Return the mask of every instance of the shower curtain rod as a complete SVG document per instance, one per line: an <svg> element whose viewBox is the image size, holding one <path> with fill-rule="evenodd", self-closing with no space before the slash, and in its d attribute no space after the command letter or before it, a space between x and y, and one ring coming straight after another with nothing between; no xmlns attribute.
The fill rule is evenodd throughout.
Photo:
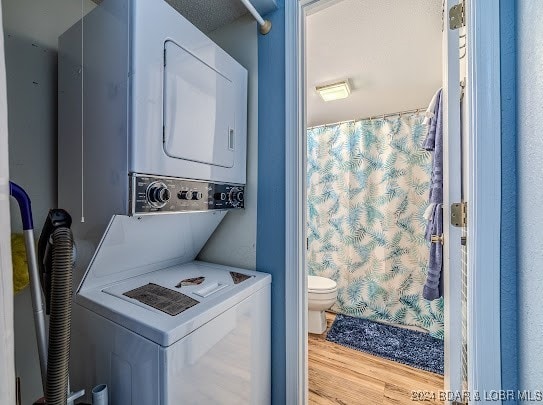
<svg viewBox="0 0 543 405"><path fill-rule="evenodd" d="M240 0L256 20L260 26L260 33L264 35L266 35L271 29L272 23L268 20L264 20L249 0Z"/></svg>
<svg viewBox="0 0 543 405"><path fill-rule="evenodd" d="M426 111L427 107L423 107L419 108L407 110L391 113L376 115L367 117L341 121L313 126L307 128L308 130L323 127L338 125L346 123L353 122L368 120L379 119L384 119L384 118L398 115L400 116L406 114L415 113L419 112Z"/></svg>

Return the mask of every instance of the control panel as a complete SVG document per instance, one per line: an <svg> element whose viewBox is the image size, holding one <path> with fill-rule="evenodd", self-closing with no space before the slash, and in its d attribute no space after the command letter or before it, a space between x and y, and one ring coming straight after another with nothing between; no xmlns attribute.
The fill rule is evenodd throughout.
<svg viewBox="0 0 543 405"><path fill-rule="evenodd" d="M152 176L137 174L130 174L130 215L140 215L158 213L167 213L244 208L244 186L235 184L215 183L170 177Z"/></svg>

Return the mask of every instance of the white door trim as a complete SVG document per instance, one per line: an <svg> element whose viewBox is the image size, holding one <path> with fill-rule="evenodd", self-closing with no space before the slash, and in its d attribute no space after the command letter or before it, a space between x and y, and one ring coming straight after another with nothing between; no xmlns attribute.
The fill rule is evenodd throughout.
<svg viewBox="0 0 543 405"><path fill-rule="evenodd" d="M501 389L500 302L500 231L501 209L501 121L500 56L500 27L499 2L494 0L471 0L468 4L468 75L467 82L469 121L469 167L468 194L471 200L468 206L468 385L470 392L480 392ZM501 401L492 401L493 404L501 404Z"/></svg>
<svg viewBox="0 0 543 405"><path fill-rule="evenodd" d="M460 89L459 30L451 30L447 21L445 21L442 41L443 81L442 101L443 123L443 179L445 186L443 190L443 263L442 276L444 280L443 298L444 302L444 364L445 368L444 383L444 390L450 392L462 392L462 349L463 345L462 326L462 257L461 244L462 228L453 226L449 219L451 215L451 204L460 202L462 198L462 145L461 112L460 107L461 93ZM457 4L457 0L445 0L445 11ZM444 12L447 17L449 12Z"/></svg>
<svg viewBox="0 0 543 405"><path fill-rule="evenodd" d="M304 157L303 148L305 136L303 129L304 125L305 108L303 99L305 82L302 70L301 31L300 25L303 21L303 15L300 3L296 0L285 1L285 43L286 73L285 77L286 95L286 138L285 163L286 167L285 190L285 214L286 218L285 253L285 273L286 363L286 404L307 404L307 377L307 312L302 308L307 308L306 279L304 272L299 270L305 268L305 255L304 251L305 231L304 226L305 210L302 171Z"/></svg>
<svg viewBox="0 0 543 405"><path fill-rule="evenodd" d="M470 205L468 211L468 265L469 277L468 306L469 388L473 391L495 390L501 388L500 315L500 220L501 212L500 81L499 2L492 0L478 0L469 3L468 28L469 45L467 89L470 101L468 108L470 124L469 187ZM286 391L287 404L307 404L307 309L305 259L305 195L303 175L305 160L305 101L305 78L302 42L304 14L313 7L338 0L294 0L285 2L286 28L285 44L286 54L286 168L286 192L285 196L286 222L286 289L285 293L286 311Z"/></svg>

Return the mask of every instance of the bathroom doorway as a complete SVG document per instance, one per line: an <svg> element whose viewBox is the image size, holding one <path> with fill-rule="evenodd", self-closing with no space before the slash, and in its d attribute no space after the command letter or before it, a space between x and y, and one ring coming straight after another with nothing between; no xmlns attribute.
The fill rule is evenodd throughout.
<svg viewBox="0 0 543 405"><path fill-rule="evenodd" d="M445 0L441 5L442 17L444 158L443 237L433 242L443 242L444 314L444 390L446 403L465 400L461 396L466 387L472 392L501 388L499 304L500 280L499 276L500 232L500 166L499 136L500 130L500 61L499 52L500 20L499 7L492 1L473 2L468 0L459 4L452 0ZM286 220L286 288L287 376L287 398L298 403L305 403L308 397L307 280L307 161L307 92L312 91L306 83L307 63L305 51L307 46L306 17L343 2L336 0L301 0L286 5L287 64L286 79L287 99ZM451 217L452 203L469 201L470 211L460 210ZM354 385L348 377L342 384ZM377 35L371 35L371 40L378 40ZM372 403L362 399L356 403ZM486 283L490 288L479 288ZM469 357L463 349L469 348ZM492 148L483 147L492 144Z"/></svg>
<svg viewBox="0 0 543 405"><path fill-rule="evenodd" d="M365 403L378 403L389 400L407 404L418 398L417 391L431 393L427 400L439 402L439 393L444 390L444 310L442 266L442 245L433 246L432 237L441 237L443 182L435 173L442 173L443 105L442 4L434 0L407 2L372 0L344 0L307 14L305 21L306 100L306 192L307 242L306 260L308 303L308 396L310 403L332 397L344 403L359 403L356 398L367 398Z"/></svg>

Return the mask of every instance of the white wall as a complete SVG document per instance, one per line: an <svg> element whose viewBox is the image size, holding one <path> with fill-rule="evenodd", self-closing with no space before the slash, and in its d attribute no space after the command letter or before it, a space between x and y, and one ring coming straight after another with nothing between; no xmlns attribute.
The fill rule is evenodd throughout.
<svg viewBox="0 0 543 405"><path fill-rule="evenodd" d="M65 31L80 18L82 13L86 14L96 6L91 0L3 0L2 5L4 16L4 30L9 33L46 47L56 49L58 36Z"/></svg>
<svg viewBox="0 0 543 405"><path fill-rule="evenodd" d="M57 144L57 37L81 18L82 9L85 14L95 6L91 0L27 0L4 0L2 4L5 35L9 124L9 156L11 180L17 182L29 193L33 207L36 231L41 231L42 222L49 209L56 206L57 194L56 168L57 164L56 150ZM21 223L16 206L11 201L11 218L13 230L20 231Z"/></svg>
<svg viewBox="0 0 543 405"><path fill-rule="evenodd" d="M247 170L247 185L245 199L245 209L241 211L230 212L210 239L199 255L201 260L250 269L254 269L256 262L256 234L257 204L258 132L258 45L257 28L254 19L248 16L244 16L232 23L209 34L210 38L220 46L247 69L249 73L248 84L248 127Z"/></svg>
<svg viewBox="0 0 543 405"><path fill-rule="evenodd" d="M81 17L82 0L2 0L4 22L8 101L10 178L25 188L31 196L37 237L49 208L55 207L57 198L57 154L57 37ZM17 375L21 378L23 404L30 404L42 394L34 327L29 290L25 289L14 297L15 362ZM21 232L21 223L17 205L11 200L12 232ZM85 13L95 6L90 0L84 0L83 9Z"/></svg>
<svg viewBox="0 0 543 405"><path fill-rule="evenodd" d="M53 49L49 49L7 32L5 38L9 123L9 156L11 180L25 188L31 198L36 228L40 228L48 210L56 205L56 178L57 78L57 54ZM20 217L16 202L11 200L11 213L12 229L18 232L22 230Z"/></svg>
<svg viewBox="0 0 543 405"><path fill-rule="evenodd" d="M9 190L8 185L9 177L8 154L8 139L7 116L6 81L4 61L3 31L0 31L0 357L1 361L0 368L0 397L4 403L15 404L14 367L14 349L12 276L9 231L10 226L9 207Z"/></svg>
<svg viewBox="0 0 543 405"><path fill-rule="evenodd" d="M56 53L52 51L10 34L6 33L5 41L8 90L9 132L9 156L11 180L21 185L29 193L32 203L37 239L47 211L56 204ZM21 379L21 389L23 396L23 404L30 404L32 400L42 396L35 334L29 288L27 288L14 296L15 322L15 351L16 373ZM11 199L11 227L13 232L21 233L22 227L19 212L16 202Z"/></svg>
<svg viewBox="0 0 543 405"><path fill-rule="evenodd" d="M522 0L517 2L518 52L517 80L518 90L517 96L518 104L518 216L518 243L519 271L518 275L519 341L519 382L521 389L540 389L543 378L543 312L541 305L543 294L543 213L543 178L542 174L543 138L541 133L543 126L543 26L543 2L539 0Z"/></svg>

